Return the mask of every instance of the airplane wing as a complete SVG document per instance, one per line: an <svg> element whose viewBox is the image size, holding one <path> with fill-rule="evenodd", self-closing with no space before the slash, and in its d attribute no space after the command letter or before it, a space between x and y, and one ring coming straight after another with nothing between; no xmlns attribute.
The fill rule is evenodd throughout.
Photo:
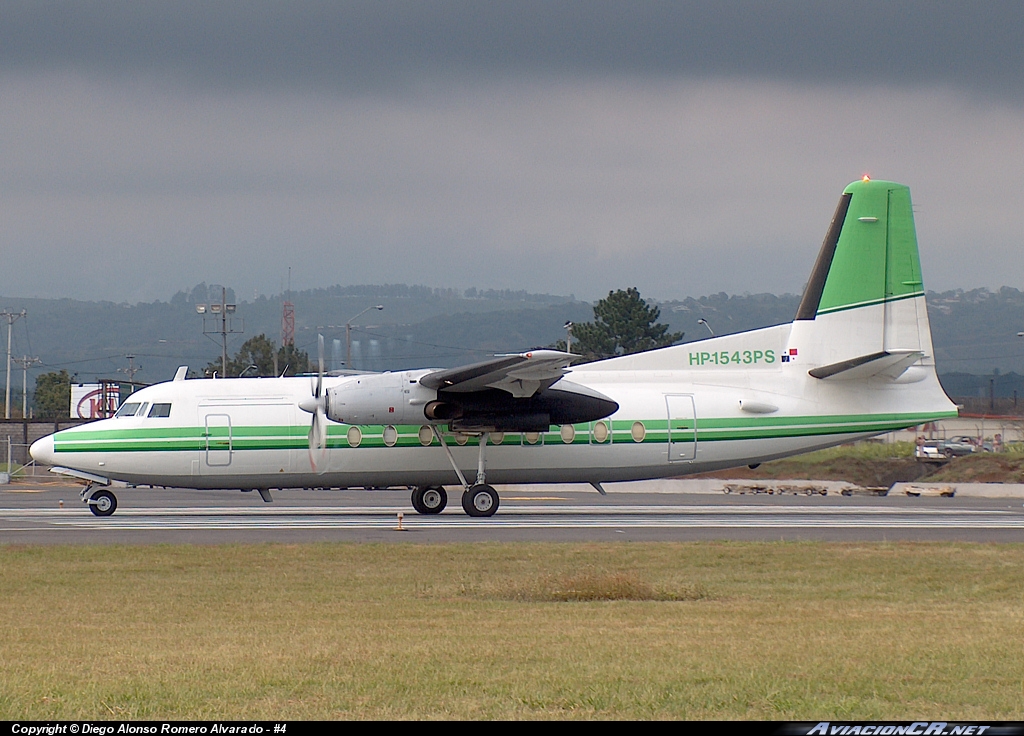
<svg viewBox="0 0 1024 736"><path fill-rule="evenodd" d="M570 363L580 356L553 350L536 350L520 354L498 356L487 361L451 369L439 370L425 375L418 380L425 387L450 393L469 393L483 391L487 389L498 389L506 392L515 398L528 398L548 388L564 376Z"/></svg>

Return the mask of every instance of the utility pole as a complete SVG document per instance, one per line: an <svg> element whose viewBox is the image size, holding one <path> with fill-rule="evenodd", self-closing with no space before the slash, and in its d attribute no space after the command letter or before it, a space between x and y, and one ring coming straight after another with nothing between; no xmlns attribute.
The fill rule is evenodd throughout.
<svg viewBox="0 0 1024 736"><path fill-rule="evenodd" d="M385 305L376 305L367 308L346 322L346 361L345 363L346 369L351 370L351 326L354 321L367 312L374 309L379 310L383 310Z"/></svg>
<svg viewBox="0 0 1024 736"><path fill-rule="evenodd" d="M11 387L10 383L12 358L11 353L11 339L13 322L20 318L26 316L26 309L19 312L13 312L8 309L0 311L0 317L4 317L8 323L7 346L6 379L5 404L5 419L11 419L11 409L10 405L11 399Z"/></svg>
<svg viewBox="0 0 1024 736"><path fill-rule="evenodd" d="M39 358L24 356L20 359L14 359L14 361L23 368L23 408L22 419L28 419L27 408L27 368L42 362Z"/></svg>
<svg viewBox="0 0 1024 736"><path fill-rule="evenodd" d="M130 393L134 393L135 388L134 379L134 375L142 369L142 365L136 368L133 362L136 356L133 354L128 354L124 357L129 361L129 365L127 369L122 368L118 368L116 372L121 372L127 375L130 388Z"/></svg>

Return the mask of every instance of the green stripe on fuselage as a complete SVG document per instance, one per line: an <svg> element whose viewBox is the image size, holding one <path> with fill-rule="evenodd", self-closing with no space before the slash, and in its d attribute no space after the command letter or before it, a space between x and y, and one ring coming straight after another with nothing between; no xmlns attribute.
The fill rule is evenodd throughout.
<svg viewBox="0 0 1024 736"><path fill-rule="evenodd" d="M704 418L697 421L696 434L699 442L760 439L889 431L956 416L953 412L932 413L836 415L742 418ZM168 427L118 430L97 430L79 429L55 438L55 453L106 452L143 452L206 451L208 439L203 427ZM668 421L664 419L644 420L613 420L609 437L602 443L596 442L593 429L597 422L573 425L575 432L571 442L566 443L558 430L540 433L535 444L528 441L528 433L503 433L502 446L636 444L663 443L668 440ZM248 426L231 428L231 448L236 451L305 449L308 445L307 428L303 426ZM421 425L398 425L395 447L422 447L419 437ZM384 447L384 425L360 426L361 439L359 448ZM328 428L328 448L349 449L348 435L349 425L336 425ZM210 431L209 449L227 449L227 428ZM693 428L672 429L673 441L693 441ZM639 443L631 436L635 421L641 421L646 431ZM479 439L468 435L465 444L475 446ZM430 446L438 446L437 438L431 438ZM457 444L453 438L448 444Z"/></svg>

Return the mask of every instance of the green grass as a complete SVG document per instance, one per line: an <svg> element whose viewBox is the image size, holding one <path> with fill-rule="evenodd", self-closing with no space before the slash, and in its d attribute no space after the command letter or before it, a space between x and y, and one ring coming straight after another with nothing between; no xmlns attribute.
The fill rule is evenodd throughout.
<svg viewBox="0 0 1024 736"><path fill-rule="evenodd" d="M388 545L362 544L182 546L0 547L0 719L134 718L138 719L471 718L907 719L925 717L1016 720L1024 718L1024 545L760 543L697 543Z"/></svg>

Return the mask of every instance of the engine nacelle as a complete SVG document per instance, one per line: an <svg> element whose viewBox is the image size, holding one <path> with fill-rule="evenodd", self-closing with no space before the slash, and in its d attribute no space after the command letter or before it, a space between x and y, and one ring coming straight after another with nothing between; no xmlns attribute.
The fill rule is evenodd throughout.
<svg viewBox="0 0 1024 736"><path fill-rule="evenodd" d="M354 376L338 386L327 389L327 415L330 420L352 424L421 424L425 422L424 406L437 398L436 392L421 385L417 379L424 371L405 371L401 372Z"/></svg>

